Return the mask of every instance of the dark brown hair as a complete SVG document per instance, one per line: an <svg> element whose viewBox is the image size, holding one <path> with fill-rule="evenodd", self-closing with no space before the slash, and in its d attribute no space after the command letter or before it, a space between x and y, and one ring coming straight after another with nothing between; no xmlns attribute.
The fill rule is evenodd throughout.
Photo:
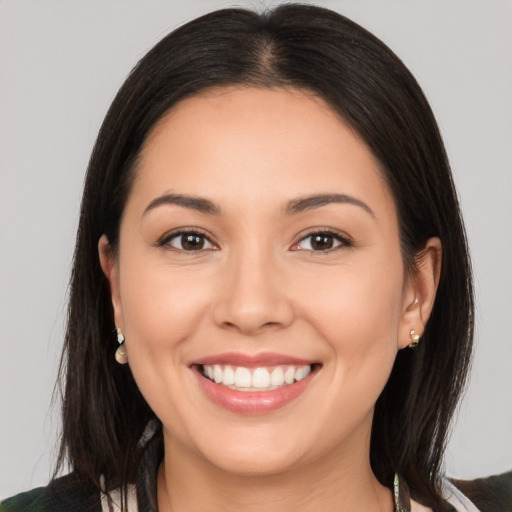
<svg viewBox="0 0 512 512"><path fill-rule="evenodd" d="M471 272L464 229L445 151L433 114L416 80L390 49L369 32L335 12L315 6L289 4L261 14L242 9L227 9L209 13L175 30L158 43L134 68L110 107L100 131L90 161L85 184L71 280L68 323L61 372L63 382L63 430L59 466L67 459L76 473L98 485L102 474L108 489L134 482L141 453L138 441L147 423L155 416L139 392L128 366L117 366L113 356L116 346L109 288L99 264L97 248L99 238L105 232L114 250L118 241L120 220L133 178L135 163L148 133L163 114L181 100L209 87L235 85L272 88L279 87L309 90L326 101L361 136L380 163L397 206L404 263L408 269L414 269L415 259L429 237L438 236L443 245L442 270L435 305L418 349L399 351L389 380L376 404L372 433L370 459L375 476L390 488L396 472L407 482L415 498L432 507L440 503L439 485L447 433L468 372L473 336L473 296Z"/></svg>

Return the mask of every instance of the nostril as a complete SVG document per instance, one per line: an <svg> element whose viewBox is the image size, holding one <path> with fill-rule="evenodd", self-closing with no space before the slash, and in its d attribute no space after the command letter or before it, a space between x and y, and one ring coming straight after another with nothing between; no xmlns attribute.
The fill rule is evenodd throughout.
<svg viewBox="0 0 512 512"><path fill-rule="evenodd" d="M238 331L240 330L235 323L226 321L222 323L222 327L223 327L229 330L234 330Z"/></svg>

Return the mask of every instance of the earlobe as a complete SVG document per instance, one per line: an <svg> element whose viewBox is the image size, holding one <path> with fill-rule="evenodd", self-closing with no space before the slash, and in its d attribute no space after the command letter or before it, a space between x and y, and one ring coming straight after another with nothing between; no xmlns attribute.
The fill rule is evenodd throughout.
<svg viewBox="0 0 512 512"><path fill-rule="evenodd" d="M104 234L100 238L98 244L98 249L100 264L104 274L109 283L112 304L114 312L114 319L116 326L122 329L124 325L122 317L122 310L119 289L118 265L112 252L108 237Z"/></svg>
<svg viewBox="0 0 512 512"><path fill-rule="evenodd" d="M398 344L399 349L407 347L414 341L413 346L418 343L417 335L421 338L428 320L433 309L441 271L442 247L439 238L433 237L427 241L424 248L415 259L415 265L407 285L402 321L399 335Z"/></svg>

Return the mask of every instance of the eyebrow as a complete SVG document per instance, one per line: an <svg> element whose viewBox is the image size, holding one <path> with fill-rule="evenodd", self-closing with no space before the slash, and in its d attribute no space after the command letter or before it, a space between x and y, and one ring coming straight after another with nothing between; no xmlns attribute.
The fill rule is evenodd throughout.
<svg viewBox="0 0 512 512"><path fill-rule="evenodd" d="M166 194L156 198L151 201L144 211L143 215L156 208L162 205L176 205L191 209L193 209L203 213L218 215L221 213L220 207L208 199L180 194Z"/></svg>
<svg viewBox="0 0 512 512"><path fill-rule="evenodd" d="M319 194L290 200L283 211L285 216L293 215L334 203L349 204L360 207L372 216L375 217L374 213L368 205L355 197L344 194ZM180 194L169 193L153 199L144 211L143 216L151 210L163 205L177 205L182 207L196 210L202 213L217 215L221 215L221 208L210 200L199 197Z"/></svg>
<svg viewBox="0 0 512 512"><path fill-rule="evenodd" d="M348 204L357 206L363 209L373 217L375 217L375 215L371 208L364 202L352 196L343 194L320 194L299 198L289 201L289 202L284 210L284 215L292 215L334 203Z"/></svg>

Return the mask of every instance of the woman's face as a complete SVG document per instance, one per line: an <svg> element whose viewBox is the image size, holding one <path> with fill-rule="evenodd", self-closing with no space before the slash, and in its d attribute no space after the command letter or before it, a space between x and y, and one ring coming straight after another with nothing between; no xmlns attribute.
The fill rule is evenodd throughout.
<svg viewBox="0 0 512 512"><path fill-rule="evenodd" d="M142 393L164 426L166 452L208 463L225 470L247 474L267 474L322 461L366 457L374 405L389 376L398 349L408 345L411 328L421 333L429 305L429 263L425 264L427 278L407 279L401 254L395 205L375 159L362 141L322 100L300 91L234 88L210 91L181 102L160 121L146 142L121 222L118 258L111 258L105 238L100 242L100 258L111 285L116 324L124 332L130 368Z"/></svg>

